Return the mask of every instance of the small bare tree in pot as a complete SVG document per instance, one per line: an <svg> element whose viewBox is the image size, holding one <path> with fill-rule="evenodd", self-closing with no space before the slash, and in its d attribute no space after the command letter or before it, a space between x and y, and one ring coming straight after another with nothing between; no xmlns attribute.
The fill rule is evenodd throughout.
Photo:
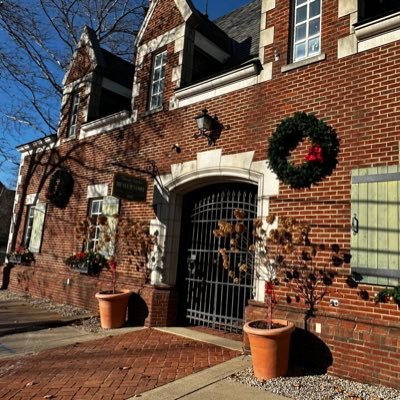
<svg viewBox="0 0 400 400"><path fill-rule="evenodd" d="M279 283L279 279L283 276L283 280L294 294L294 298L298 303L302 298L308 307L305 316L305 324L314 313L317 305L328 292L328 288L332 283L333 273L324 269L318 269L315 260L317 253L317 246L312 245L309 239L310 226L293 218L280 218L279 224L274 227L275 217L271 215L265 218L259 218L253 221L253 241L248 250L255 255L256 276L265 281L266 319L250 321L244 325L244 331L248 334L253 361L253 368L255 376L261 380L281 376L287 374L290 337L295 328L292 322L273 318L273 311L276 303L275 294L275 285ZM225 268L230 268L230 255L236 252L236 244L240 242L237 237L242 234L244 229L241 220L243 214L241 210L235 210L236 223L232 224L219 220L218 227L214 232L214 236L229 238L230 249L221 248L222 264ZM239 269L242 274L246 274L249 267L243 263ZM241 278L232 274L233 279L238 282ZM286 301L291 302L292 298L288 293Z"/></svg>
<svg viewBox="0 0 400 400"><path fill-rule="evenodd" d="M143 285L149 282L150 269L148 267L149 255L157 243L157 235L150 234L150 226L148 222L144 221L137 221L127 220L122 222L118 233L123 235L130 262L141 275L141 284ZM108 267L111 274L112 290L95 293L99 303L101 322L102 327L107 329L120 327L125 324L126 314L129 298L133 293L129 290L117 290L117 264L113 256L108 261Z"/></svg>
<svg viewBox="0 0 400 400"><path fill-rule="evenodd" d="M253 242L248 249L255 257L254 267L256 276L265 280L266 288L265 292L267 309L266 318L261 320L250 321L244 325L244 331L248 336L252 355L254 375L259 379L263 380L285 375L288 368L290 337L295 328L293 323L285 320L273 319L273 310L276 302L274 287L277 282L278 270L283 261L282 253L287 247L292 245L294 240L305 240L302 232L299 238L287 230L277 229L272 229L275 220L275 216L271 215L265 218L258 218L253 221ZM214 230L214 236L228 238L231 248L220 248L220 253L222 257L222 264L224 268L230 268L230 255L237 253L238 238L246 229L242 222L244 215L243 210L234 210L236 222L232 224L225 221L218 221L218 228ZM243 277L248 272L249 266L242 262L238 268ZM237 283L242 277L232 276Z"/></svg>

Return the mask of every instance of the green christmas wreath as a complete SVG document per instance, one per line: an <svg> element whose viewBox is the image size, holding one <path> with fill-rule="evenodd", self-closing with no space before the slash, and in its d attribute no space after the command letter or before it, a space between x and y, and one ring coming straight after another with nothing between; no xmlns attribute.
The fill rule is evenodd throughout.
<svg viewBox="0 0 400 400"><path fill-rule="evenodd" d="M45 195L48 200L55 206L59 208L65 208L69 201L70 196L72 195L74 182L73 178L70 172L64 168L60 168L54 172L50 179L47 191Z"/></svg>
<svg viewBox="0 0 400 400"><path fill-rule="evenodd" d="M332 173L338 163L337 158L339 151L339 142L334 129L313 115L302 112L296 112L294 116L283 119L277 127L276 130L269 139L268 158L270 167L275 173L280 181L295 189L306 188L310 188L312 184L317 184L324 178ZM288 160L291 152L306 138L310 139L311 145L305 157L305 161L298 166Z"/></svg>

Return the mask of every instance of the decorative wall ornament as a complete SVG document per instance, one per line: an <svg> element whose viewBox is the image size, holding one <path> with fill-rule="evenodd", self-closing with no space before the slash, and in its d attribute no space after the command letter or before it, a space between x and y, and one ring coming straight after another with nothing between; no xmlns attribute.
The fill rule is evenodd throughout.
<svg viewBox="0 0 400 400"><path fill-rule="evenodd" d="M294 116L283 119L278 125L275 131L269 139L268 158L270 167L277 176L279 180L294 189L309 188L314 184L318 184L323 179L331 174L338 163L337 156L339 152L339 142L335 130L324 122L316 118L314 115L303 112L296 112ZM308 138L312 145L305 156L305 161L297 165L288 159L291 153L298 145L302 141Z"/></svg>
<svg viewBox="0 0 400 400"><path fill-rule="evenodd" d="M74 181L71 172L64 168L60 168L54 172L50 179L46 194L45 195L47 200L48 200L55 206L59 208L65 208L68 203L73 191Z"/></svg>

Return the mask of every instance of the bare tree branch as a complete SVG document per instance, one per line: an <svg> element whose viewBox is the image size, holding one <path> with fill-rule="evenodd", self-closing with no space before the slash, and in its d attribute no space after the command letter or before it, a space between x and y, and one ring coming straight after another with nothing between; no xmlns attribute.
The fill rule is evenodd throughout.
<svg viewBox="0 0 400 400"><path fill-rule="evenodd" d="M61 83L85 25L89 26L95 31L102 46L131 62L134 49L133 40L143 19L148 0L0 0L0 161L0 172L3 171L19 158L14 149L15 145L55 133L58 125L60 102L62 90Z"/></svg>

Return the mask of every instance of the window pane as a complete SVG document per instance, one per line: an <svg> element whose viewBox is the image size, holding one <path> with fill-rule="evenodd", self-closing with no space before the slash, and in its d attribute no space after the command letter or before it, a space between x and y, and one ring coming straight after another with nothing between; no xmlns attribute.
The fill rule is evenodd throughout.
<svg viewBox="0 0 400 400"><path fill-rule="evenodd" d="M99 213L99 202L94 200L92 203L91 211L91 215L94 215Z"/></svg>
<svg viewBox="0 0 400 400"><path fill-rule="evenodd" d="M160 75L161 71L158 67L158 69L155 69L154 74L154 81L156 81L160 79Z"/></svg>
<svg viewBox="0 0 400 400"><path fill-rule="evenodd" d="M314 17L320 14L320 0L316 0L316 1L310 3L310 18Z"/></svg>
<svg viewBox="0 0 400 400"><path fill-rule="evenodd" d="M158 82L153 83L152 90L153 96L156 96L160 91L160 81L156 81Z"/></svg>
<svg viewBox="0 0 400 400"><path fill-rule="evenodd" d="M295 46L295 58L296 60L301 58L305 57L306 53L306 46L304 41L303 43L297 44Z"/></svg>
<svg viewBox="0 0 400 400"><path fill-rule="evenodd" d="M155 67L159 67L162 63L163 59L162 54L158 54L155 59Z"/></svg>
<svg viewBox="0 0 400 400"><path fill-rule="evenodd" d="M304 39L306 36L306 24L302 24L298 26L297 25L295 32L295 41L298 41Z"/></svg>
<svg viewBox="0 0 400 400"><path fill-rule="evenodd" d="M300 22L302 22L306 20L307 18L307 5L306 5L297 9L296 14L296 24Z"/></svg>
<svg viewBox="0 0 400 400"><path fill-rule="evenodd" d="M27 214L26 229L24 240L24 245L27 249L29 247L29 243L30 241L32 228L34 217L34 213L35 209L34 206L28 206Z"/></svg>
<svg viewBox="0 0 400 400"><path fill-rule="evenodd" d="M296 6L306 3L307 0L296 0Z"/></svg>
<svg viewBox="0 0 400 400"><path fill-rule="evenodd" d="M150 108L153 109L158 107L158 96L153 96L151 99L151 103Z"/></svg>
<svg viewBox="0 0 400 400"><path fill-rule="evenodd" d="M312 54L319 53L320 49L320 39L318 36L317 38L311 39L309 42L309 54Z"/></svg>
<svg viewBox="0 0 400 400"><path fill-rule="evenodd" d="M313 36L317 34L319 34L320 30L320 18L313 19L315 20L310 21L309 28L309 36Z"/></svg>

